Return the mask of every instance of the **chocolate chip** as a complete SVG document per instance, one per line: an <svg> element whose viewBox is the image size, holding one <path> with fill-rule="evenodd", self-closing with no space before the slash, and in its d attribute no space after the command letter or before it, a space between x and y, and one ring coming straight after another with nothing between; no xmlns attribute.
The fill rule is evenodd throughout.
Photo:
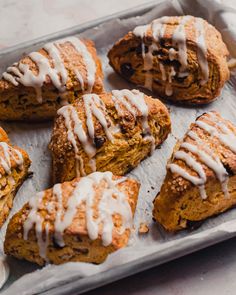
<svg viewBox="0 0 236 295"><path fill-rule="evenodd" d="M190 231L198 229L203 223L203 221L193 221L187 220L187 227L189 231L190 229Z"/></svg>
<svg viewBox="0 0 236 295"><path fill-rule="evenodd" d="M124 125L121 125L120 128L122 134L125 134L127 131Z"/></svg>
<svg viewBox="0 0 236 295"><path fill-rule="evenodd" d="M142 138L144 138L151 135L150 132L142 132L141 134Z"/></svg>
<svg viewBox="0 0 236 295"><path fill-rule="evenodd" d="M165 47L165 39L161 39L160 41L160 45L161 47Z"/></svg>
<svg viewBox="0 0 236 295"><path fill-rule="evenodd" d="M28 171L28 175L27 176L28 178L32 178L34 173L33 171Z"/></svg>
<svg viewBox="0 0 236 295"><path fill-rule="evenodd" d="M133 69L131 64L129 63L126 63L122 64L120 68L121 74L125 76L126 78L130 78L135 72L135 70Z"/></svg>
<svg viewBox="0 0 236 295"><path fill-rule="evenodd" d="M187 77L176 77L174 78L177 82L182 83L183 83L186 78Z"/></svg>
<svg viewBox="0 0 236 295"><path fill-rule="evenodd" d="M57 104L59 104L60 106L61 102L61 97L59 95L56 100Z"/></svg>
<svg viewBox="0 0 236 295"><path fill-rule="evenodd" d="M154 50L152 53L153 56L156 56L160 54L161 53L157 50Z"/></svg>
<svg viewBox="0 0 236 295"><path fill-rule="evenodd" d="M73 248L74 252L76 252L80 254L80 253L83 254L88 254L89 253L89 249L85 248L81 248L77 249L74 248L74 250Z"/></svg>
<svg viewBox="0 0 236 295"><path fill-rule="evenodd" d="M77 97L79 96L79 91L74 91L74 96Z"/></svg>
<svg viewBox="0 0 236 295"><path fill-rule="evenodd" d="M229 176L234 176L234 173L232 169L228 163L223 163L223 165L227 172Z"/></svg>
<svg viewBox="0 0 236 295"><path fill-rule="evenodd" d="M131 172L134 168L130 163L127 167L126 172L127 173Z"/></svg>
<svg viewBox="0 0 236 295"><path fill-rule="evenodd" d="M64 246L60 246L57 242L54 236L52 240L53 246L55 249L60 249L64 248Z"/></svg>
<svg viewBox="0 0 236 295"><path fill-rule="evenodd" d="M95 147L98 149L99 148L104 144L105 140L103 137L95 137L94 140Z"/></svg>
<svg viewBox="0 0 236 295"><path fill-rule="evenodd" d="M77 236L74 236L73 240L77 242L82 242L83 241L80 235L75 235Z"/></svg>
<svg viewBox="0 0 236 295"><path fill-rule="evenodd" d="M136 49L136 54L139 54L137 55L142 54L143 48L142 44L140 44ZM145 53L149 52L148 51L148 48L145 44Z"/></svg>

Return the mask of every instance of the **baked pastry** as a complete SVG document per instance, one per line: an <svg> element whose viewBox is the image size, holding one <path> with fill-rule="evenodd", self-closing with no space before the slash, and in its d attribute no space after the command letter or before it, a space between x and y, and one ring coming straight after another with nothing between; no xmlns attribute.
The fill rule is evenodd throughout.
<svg viewBox="0 0 236 295"><path fill-rule="evenodd" d="M222 40L221 34L211 25L201 18L196 18L192 16L179 16L177 17L163 17L155 20L150 24L137 27L122 38L112 47L108 54L110 64L114 69L118 73L126 79L134 83L150 90L164 98L175 102L179 102L199 104L209 103L219 95L224 84L229 78L229 72L226 59L228 51Z"/></svg>
<svg viewBox="0 0 236 295"><path fill-rule="evenodd" d="M111 172L96 172L84 177L75 179L71 182L66 182L62 184L57 184L52 188L38 194L31 199L18 213L13 216L8 225L4 246L5 253L21 259L23 258L32 262L42 265L48 262L59 264L71 261L78 261L100 263L104 261L108 254L127 245L132 227L133 216L135 211L139 189L139 185L137 181L123 177L113 176Z"/></svg>
<svg viewBox="0 0 236 295"><path fill-rule="evenodd" d="M11 145L8 137L5 131L0 127L0 227L2 226L6 219L12 207L14 198L17 191L27 176L28 174L28 169L30 165L30 160L27 153L23 150L17 147Z"/></svg>
<svg viewBox="0 0 236 295"><path fill-rule="evenodd" d="M171 127L170 118L167 108L158 100L145 95L137 90L114 90L110 93L106 93L99 96L95 94L86 94L72 105L65 106L58 110L58 115L55 120L54 129L49 147L52 153L53 163L53 183L71 180L77 176L83 176L95 171L110 171L116 175L123 175L135 167L166 139Z"/></svg>
<svg viewBox="0 0 236 295"><path fill-rule="evenodd" d="M36 52L33 52L24 57L17 63L15 63L4 72L0 81L0 120L41 120L51 118L56 114L56 110L65 104L72 103L80 95L86 93L99 93L103 92L103 76L101 64L96 52L93 42L89 40L81 40L76 37L70 37L46 44Z"/></svg>
<svg viewBox="0 0 236 295"><path fill-rule="evenodd" d="M153 217L168 231L176 231L185 228L194 226L207 218L220 213L228 209L236 204L236 127L229 121L222 118L218 112L208 112L199 117L186 134L183 140L176 145L174 152L167 166L167 174L163 184L159 193L154 201Z"/></svg>

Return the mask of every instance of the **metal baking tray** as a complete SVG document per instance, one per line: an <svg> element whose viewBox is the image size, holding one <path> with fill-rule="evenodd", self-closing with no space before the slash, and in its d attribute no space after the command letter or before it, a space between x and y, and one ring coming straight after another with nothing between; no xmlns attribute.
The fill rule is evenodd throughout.
<svg viewBox="0 0 236 295"><path fill-rule="evenodd" d="M130 262L116 266L110 269L97 274L77 279L56 287L46 291L40 294L56 295L63 294L80 294L87 291L142 271L196 251L236 236L236 221L234 222L234 214L232 209L230 212L212 219L216 220L208 226L197 230L193 233L185 233L180 239L175 236L167 235L163 241L163 246L158 251L154 251L150 254ZM121 12L89 22L55 33L33 40L22 43L15 46L0 50L0 68L3 69L15 59L26 53L33 48L37 48L49 41L72 35L77 35L110 21L117 19L127 19L131 17L141 16L150 11L156 6L159 1L153 1L143 5L139 6L128 11Z"/></svg>

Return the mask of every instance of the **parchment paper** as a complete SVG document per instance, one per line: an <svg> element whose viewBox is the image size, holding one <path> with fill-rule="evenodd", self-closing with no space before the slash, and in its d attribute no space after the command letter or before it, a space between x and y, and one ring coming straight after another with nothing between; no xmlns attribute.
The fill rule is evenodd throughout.
<svg viewBox="0 0 236 295"><path fill-rule="evenodd" d="M152 222L151 216L153 200L159 190L166 172L166 163L171 154L175 141L182 137L190 124L196 117L209 110L217 110L225 117L236 123L235 113L236 105L236 75L232 73L231 79L225 86L220 97L216 101L205 107L181 107L166 103L170 110L172 123L172 133L161 147L154 152L153 156L145 160L133 171L129 175L138 179L141 183L141 187L135 221L136 231L132 236L129 246L110 255L102 265L95 265L87 263L69 263L59 266L49 265L41 269L30 263L12 258L7 259L10 266L10 277L3 290L3 294L7 295L14 294L37 294L69 281L73 281L109 270L154 253L160 253L174 247L179 247L193 240L198 241L214 235L218 230L227 233L236 233L235 208L217 217L209 219L197 230L191 233L184 231L175 235L168 234ZM177 1L167 1L159 3L156 8L144 15L123 20L115 19L93 29L88 30L81 35L94 40L99 54L102 60L105 77L105 85L107 90L127 88L131 89L136 87L126 82L122 78L115 74L109 65L106 55L113 43L137 25L148 23L155 18L166 15L178 15L189 14L202 17L214 25L220 30L232 56L236 55L236 12L231 8L224 7L219 1L201 0L194 1L181 0ZM10 216L20 209L25 202L38 191L50 187L51 159L47 146L49 141L53 122L39 124L9 123L2 123L13 143L17 144L28 152L32 161L31 169L34 173L33 177L25 182L19 191L15 200L13 209ZM21 56L22 52L9 55L0 60L0 72L4 71L7 65L15 61ZM139 236L137 232L138 224L143 221L150 225L150 231L148 235ZM7 222L0 231L0 252L2 248ZM32 46L25 51L29 52L36 48Z"/></svg>

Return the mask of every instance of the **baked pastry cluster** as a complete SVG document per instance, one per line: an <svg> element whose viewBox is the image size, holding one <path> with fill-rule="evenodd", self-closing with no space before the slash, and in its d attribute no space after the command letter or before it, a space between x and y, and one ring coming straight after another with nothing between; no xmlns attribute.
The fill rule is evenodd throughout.
<svg viewBox="0 0 236 295"><path fill-rule="evenodd" d="M113 90L112 92L99 95L93 94L88 94L84 95L72 105L65 106L58 110L50 145L53 159L53 183L71 180L77 176L83 176L95 171L110 171L117 175L123 175L135 167L145 158L153 152L155 148L163 142L167 137L171 128L171 124L169 114L167 108L158 99L154 99L137 90Z"/></svg>
<svg viewBox="0 0 236 295"><path fill-rule="evenodd" d="M0 127L0 227L2 226L9 214L10 210L12 207L14 198L17 191L27 176L28 174L28 169L31 163L27 153L23 150L18 147L12 146L7 135L5 131Z"/></svg>
<svg viewBox="0 0 236 295"><path fill-rule="evenodd" d="M100 263L104 261L109 253L126 246L132 229L133 216L136 206L139 189L139 185L137 181L124 177L115 176L110 172L95 172L85 177L77 178L70 182L66 182L61 184L57 184L52 188L38 194L30 199L30 200L19 212L13 216L8 226L4 246L5 253L21 259L23 258L43 266L47 261L58 265L69 261L78 261Z"/></svg>
<svg viewBox="0 0 236 295"><path fill-rule="evenodd" d="M81 40L76 37L70 37L59 40L46 44L36 52L32 52L24 57L18 62L7 68L7 71L3 73L0 83L0 120L44 120L54 117L58 108L65 104L74 102L79 95L86 93L99 93L103 92L103 76L101 63L97 55L93 42L89 40Z"/></svg>
<svg viewBox="0 0 236 295"><path fill-rule="evenodd" d="M164 17L154 20L150 24L137 27L122 38L112 47L108 54L110 64L116 72L129 81L148 89L156 93L163 98L176 102L200 104L208 103L215 99L219 94L224 84L229 78L229 71L226 58L228 54L226 46L222 40L221 34L211 25L203 19L190 16L178 16L173 17Z"/></svg>
<svg viewBox="0 0 236 295"><path fill-rule="evenodd" d="M49 263L59 264L71 261L102 263L108 254L127 245L133 226L133 220L140 186L138 182L123 176L153 152L167 137L171 130L171 124L169 112L163 103L137 90L114 90L108 93L104 91L102 67L93 44L90 40L81 40L75 37L69 37L44 45L41 49L26 56L6 70L0 81L0 120L40 120L55 117L54 127L49 147L52 154L54 187L33 196L23 208L11 218L7 228L4 249L6 254L42 265ZM155 20L150 24L137 27L114 45L108 54L111 66L126 79L172 101L196 104L209 103L217 97L229 76L229 71L226 60L228 52L219 32L212 26L202 19L191 16L165 17ZM186 134L183 140L176 145L172 157L167 166L167 174L160 192L154 201L153 218L169 231L176 231L224 211L236 204L236 128L231 122L224 119L216 112L210 112L199 117ZM0 225L3 223L10 210L15 192L26 176L30 162L26 153L18 148L11 146L4 131L0 129ZM148 227L145 223L141 223L139 233L148 233Z"/></svg>
<svg viewBox="0 0 236 295"><path fill-rule="evenodd" d="M167 166L167 174L163 184L159 193L154 201L153 217L157 221L168 231L176 231L185 228L194 226L194 224L204 220L209 217L220 213L236 205L236 126L229 121L222 118L218 112L209 112L199 117L190 127L182 141L178 142L173 154Z"/></svg>

